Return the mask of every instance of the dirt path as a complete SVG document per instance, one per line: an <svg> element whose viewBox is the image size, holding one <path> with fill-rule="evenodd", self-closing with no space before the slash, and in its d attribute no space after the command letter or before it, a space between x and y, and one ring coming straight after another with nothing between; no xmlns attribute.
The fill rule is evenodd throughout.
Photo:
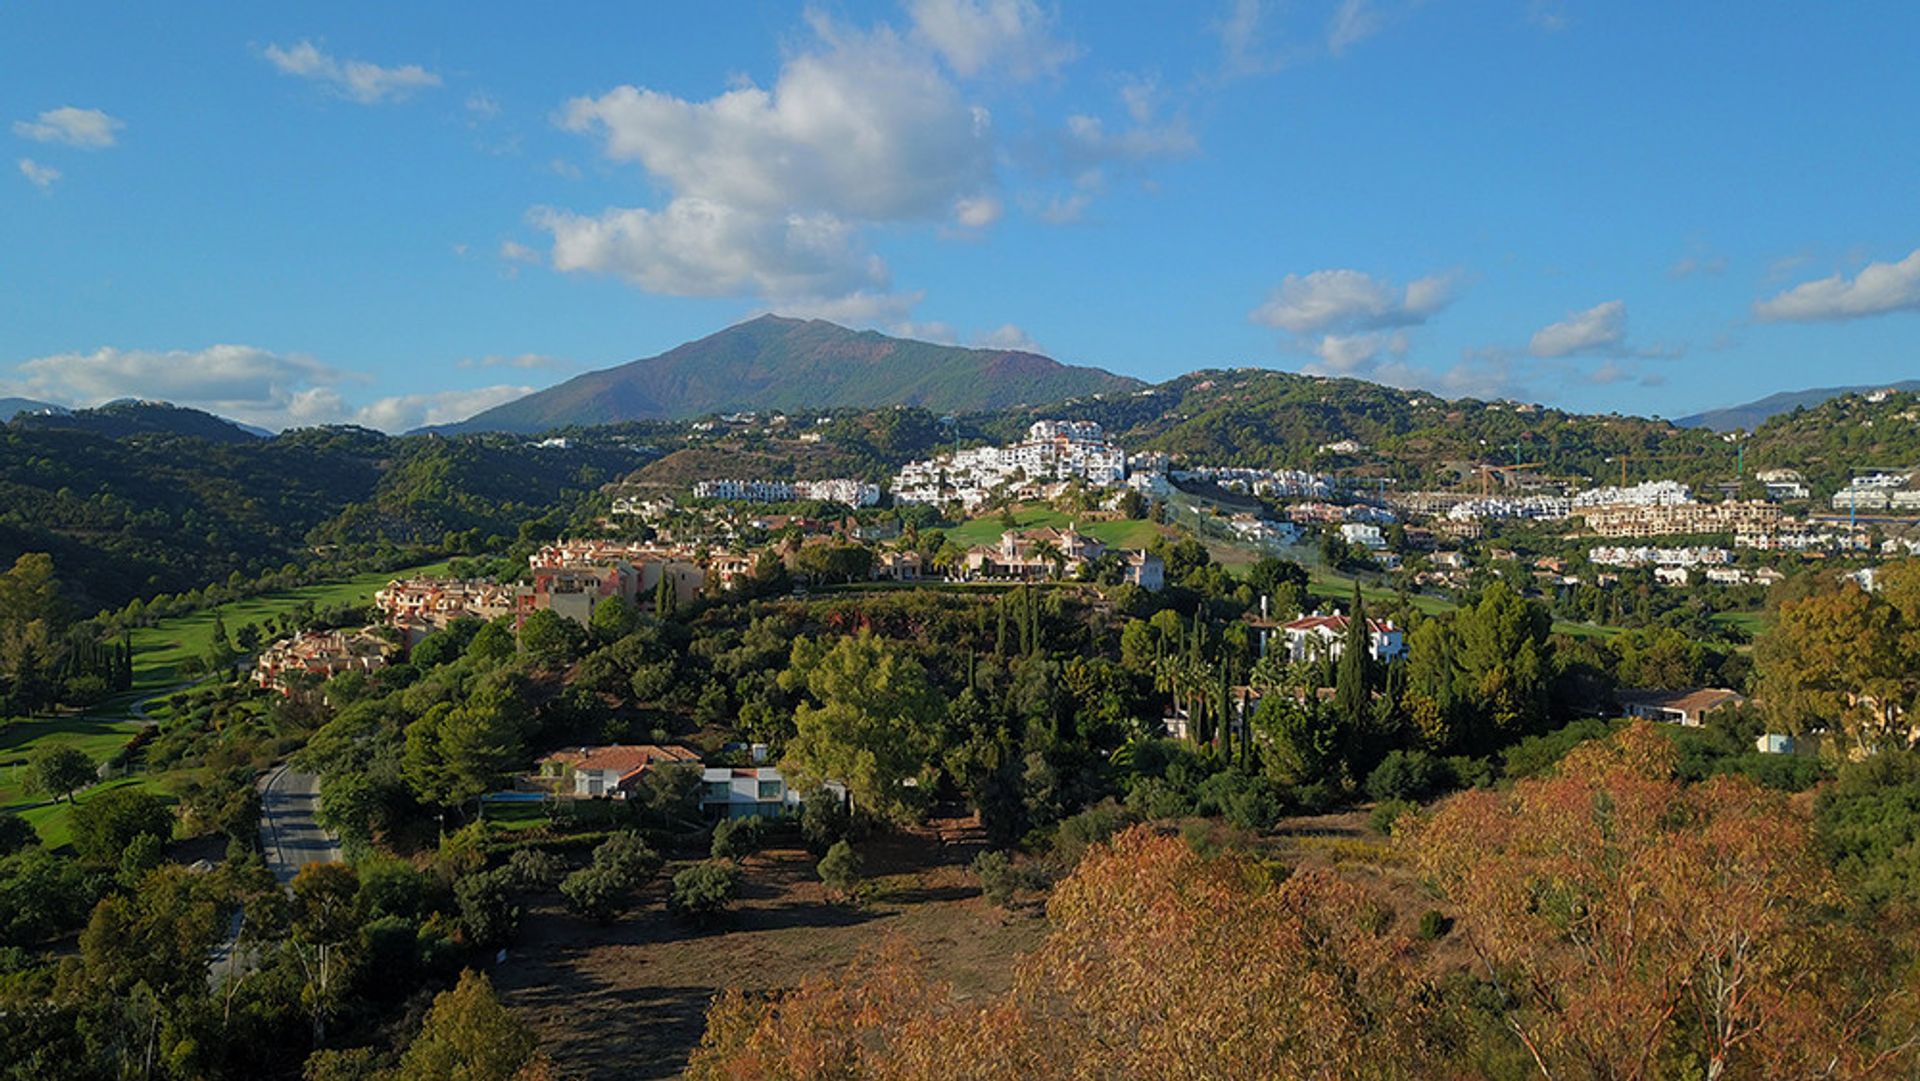
<svg viewBox="0 0 1920 1081"><path fill-rule="evenodd" d="M859 908L830 902L813 873L813 859L801 850L759 854L746 861L742 900L725 923L707 932L692 931L666 913L657 889L641 908L613 926L600 927L572 916L552 894L526 912L516 948L491 975L504 1000L540 1033L545 1049L569 1075L590 1078L664 1078L678 1076L704 1031L704 1013L713 997L728 987L774 991L841 967L896 934L925 956L930 972L965 994L995 992L1009 985L1013 958L1036 944L1045 925L1039 918L1004 913L980 900L975 882L941 845L895 841L873 847L876 900ZM901 866L909 849L916 858Z"/></svg>

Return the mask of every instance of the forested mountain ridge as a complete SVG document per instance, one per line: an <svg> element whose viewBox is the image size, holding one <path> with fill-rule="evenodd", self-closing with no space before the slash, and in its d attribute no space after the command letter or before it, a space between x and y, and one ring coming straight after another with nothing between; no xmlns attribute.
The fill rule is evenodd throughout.
<svg viewBox="0 0 1920 1081"><path fill-rule="evenodd" d="M113 438L141 435L190 437L225 443L247 442L270 434L203 411L156 401L122 400L87 409L31 412L16 416L11 423L25 429L78 431Z"/></svg>
<svg viewBox="0 0 1920 1081"><path fill-rule="evenodd" d="M501 431L532 433L568 426L596 425L646 419L682 419L719 412L911 405L939 411L981 411L1051 401L1080 394L1129 391L1144 386L1140 381L1092 368L1072 367L1030 352L1002 349L973 349L891 337L872 331L856 331L820 320L800 320L768 315L728 328L653 357L586 374L438 430L452 432Z"/></svg>
<svg viewBox="0 0 1920 1081"><path fill-rule="evenodd" d="M8 564L25 552L49 552L74 604L82 611L118 606L131 599L196 588L238 573L245 577L308 558L317 545L357 550L417 546L439 549L467 534L477 543L490 538L513 539L527 522L567 509L639 459L618 450L555 453L503 438L392 437L356 427L304 429L242 442L216 442L191 437L144 435L115 439L78 431L37 430L16 425L0 432L0 562Z"/></svg>

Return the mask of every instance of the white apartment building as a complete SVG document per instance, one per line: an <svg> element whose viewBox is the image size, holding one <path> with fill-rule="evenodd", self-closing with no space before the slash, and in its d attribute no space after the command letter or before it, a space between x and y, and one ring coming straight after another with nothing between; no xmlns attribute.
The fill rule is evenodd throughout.
<svg viewBox="0 0 1920 1081"><path fill-rule="evenodd" d="M1656 480L1627 487L1603 486L1584 490L1572 496L1571 505L1575 508L1610 506L1664 506L1693 503L1694 499L1688 485L1672 480Z"/></svg>
<svg viewBox="0 0 1920 1081"><path fill-rule="evenodd" d="M1126 451L1106 441L1103 429L1096 422L1043 420L1031 425L1026 441L1004 446L976 448L904 465L891 484L896 501L930 503L959 502L970 508L986 500L995 490L1030 491L1047 484L1078 479L1097 488L1111 487L1127 480L1128 462Z"/></svg>

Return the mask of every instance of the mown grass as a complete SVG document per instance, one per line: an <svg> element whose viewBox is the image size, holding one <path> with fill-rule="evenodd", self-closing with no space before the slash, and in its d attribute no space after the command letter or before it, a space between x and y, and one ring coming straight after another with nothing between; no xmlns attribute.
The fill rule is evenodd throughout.
<svg viewBox="0 0 1920 1081"><path fill-rule="evenodd" d="M36 806L25 806L43 797L33 797L21 802L11 802L0 806L0 812L18 814L37 830L44 846L50 850L61 848L71 843L71 816L73 804L64 801ZM105 781L79 794L77 798L80 804L111 790L130 787L149 791L172 803L174 796L154 778L143 774Z"/></svg>
<svg viewBox="0 0 1920 1081"><path fill-rule="evenodd" d="M1014 510L1014 519L1019 529L1050 527L1059 528L1072 524L1081 532L1111 547L1135 549L1149 547L1161 534L1161 528L1152 522L1143 520L1085 521L1047 506L1023 505ZM971 520L945 532L949 540L964 547L996 543L1007 528L996 514Z"/></svg>
<svg viewBox="0 0 1920 1081"><path fill-rule="evenodd" d="M42 746L58 743L73 744L97 763L106 761L126 746L143 725L129 714L137 701L183 681L179 667L187 658L204 654L210 645L216 612L231 631L248 622L260 623L293 612L309 602L318 609L364 601L394 577L446 572L445 562L393 572L371 572L336 582L312 585L246 599L183 616L166 619L133 632L135 689L78 715L8 719L0 729L0 812L19 813L37 828L46 844L54 848L69 841L68 803L40 805L47 797L25 791L26 761ZM160 776L141 774L100 784L80 794L80 800L111 788L137 785L166 795ZM169 708L156 702L148 717L158 722L169 716Z"/></svg>
<svg viewBox="0 0 1920 1081"><path fill-rule="evenodd" d="M370 601L372 595L394 578L446 573L446 562L393 571L371 572L336 582L318 584L248 598L166 620L133 633L135 688L152 691L181 681L180 666L189 658L203 655L209 650L216 615L222 620L230 634L246 623L260 624L293 612L309 602L317 609Z"/></svg>

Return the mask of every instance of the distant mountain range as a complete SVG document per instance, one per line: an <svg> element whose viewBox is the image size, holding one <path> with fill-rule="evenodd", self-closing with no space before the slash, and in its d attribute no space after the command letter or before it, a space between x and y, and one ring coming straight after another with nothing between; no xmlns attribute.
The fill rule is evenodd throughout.
<svg viewBox="0 0 1920 1081"><path fill-rule="evenodd" d="M432 429L444 433L498 431L528 434L559 428L644 420L674 420L724 412L916 406L939 412L975 412L1039 404L1098 393L1131 393L1147 384L1096 368L1070 366L1031 352L948 346L853 330L820 320L802 320L768 315L737 325L653 357L586 374L481 413L461 423Z"/></svg>
<svg viewBox="0 0 1920 1081"><path fill-rule="evenodd" d="M30 399L15 397L0 397L0 424L4 424L20 413L65 413L65 409L55 405Z"/></svg>
<svg viewBox="0 0 1920 1081"><path fill-rule="evenodd" d="M12 413L11 425L33 430L79 431L114 439L138 435L161 435L189 437L224 443L252 442L271 433L202 411L161 402L129 400L111 402L94 408L68 411L35 403L31 404L56 412L29 411ZM5 404L19 399L0 400L0 413L4 413Z"/></svg>
<svg viewBox="0 0 1920 1081"><path fill-rule="evenodd" d="M1674 422L1682 427L1703 428L1719 432L1739 430L1754 431L1768 418L1804 407L1810 408L1841 395L1888 389L1903 391L1920 390L1920 380L1908 380L1900 382L1821 388L1776 393L1745 404L1700 413L1678 419Z"/></svg>

